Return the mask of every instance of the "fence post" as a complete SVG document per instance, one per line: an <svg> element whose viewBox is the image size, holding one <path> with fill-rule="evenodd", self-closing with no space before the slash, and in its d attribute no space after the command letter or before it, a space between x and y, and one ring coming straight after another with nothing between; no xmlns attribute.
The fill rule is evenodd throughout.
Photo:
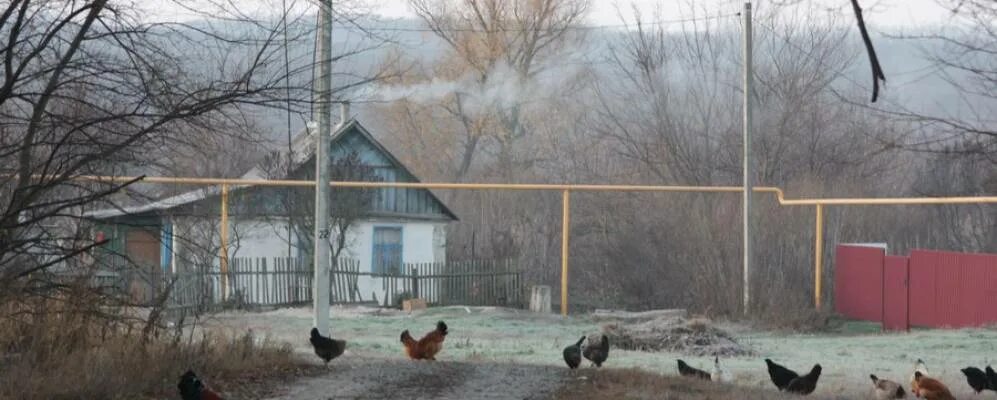
<svg viewBox="0 0 997 400"><path fill-rule="evenodd" d="M412 294L413 298L420 298L419 287L419 273L418 268L414 267L412 269L412 273L411 277L412 281Z"/></svg>
<svg viewBox="0 0 997 400"><path fill-rule="evenodd" d="M814 298L815 308L819 311L822 307L822 280L823 268L822 264L823 258L823 205L817 203L815 213L815 260Z"/></svg>
<svg viewBox="0 0 997 400"><path fill-rule="evenodd" d="M561 277L561 316L567 316L568 312L568 291L569 251L570 223L570 190L564 190L562 194L562 235L561 264L562 268Z"/></svg>

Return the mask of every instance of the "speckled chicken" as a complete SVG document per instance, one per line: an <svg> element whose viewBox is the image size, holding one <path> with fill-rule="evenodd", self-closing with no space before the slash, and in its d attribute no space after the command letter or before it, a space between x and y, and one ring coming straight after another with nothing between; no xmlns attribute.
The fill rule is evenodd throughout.
<svg viewBox="0 0 997 400"><path fill-rule="evenodd" d="M583 352L584 357L592 362L596 367L600 367L608 358L610 346L608 337L606 335L602 335L599 343L595 345L587 344Z"/></svg>
<svg viewBox="0 0 997 400"><path fill-rule="evenodd" d="M899 383L889 380L879 378L875 375L871 373L870 377L872 381L874 390L874 395L876 400L905 399L906 397L906 392L903 387Z"/></svg>

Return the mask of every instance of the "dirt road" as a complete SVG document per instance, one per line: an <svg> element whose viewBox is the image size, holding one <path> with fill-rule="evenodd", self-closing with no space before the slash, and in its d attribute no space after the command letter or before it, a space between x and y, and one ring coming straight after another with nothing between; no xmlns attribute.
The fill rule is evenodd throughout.
<svg viewBox="0 0 997 400"><path fill-rule="evenodd" d="M328 373L299 380L290 384L281 396L270 398L276 400L414 399L477 399L486 400L509 399L548 399L568 378L567 370L563 368L505 363L452 362L448 361L431 362L397 359L352 357L348 359L332 361Z"/></svg>

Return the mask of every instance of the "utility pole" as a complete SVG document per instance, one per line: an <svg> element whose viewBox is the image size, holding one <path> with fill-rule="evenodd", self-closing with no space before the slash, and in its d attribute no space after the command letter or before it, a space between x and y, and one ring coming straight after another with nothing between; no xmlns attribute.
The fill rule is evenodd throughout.
<svg viewBox="0 0 997 400"><path fill-rule="evenodd" d="M751 146L752 112L751 101L753 73L752 68L752 34L751 4L750 0L744 3L743 20L743 80L744 84L743 93L743 208L743 311L745 315L749 312L750 298L750 277L752 256L751 231L751 214L752 183L750 150Z"/></svg>
<svg viewBox="0 0 997 400"><path fill-rule="evenodd" d="M315 90L318 95L318 125L315 134L316 143L315 150L316 176L315 227L313 239L314 247L313 256L314 273L313 290L314 326L323 334L328 334L330 301L329 297L330 259L329 236L330 238L328 201L330 194L330 176L328 154L331 132L331 58L332 0L321 0L319 4L319 24L318 35L319 54L318 58L319 74Z"/></svg>

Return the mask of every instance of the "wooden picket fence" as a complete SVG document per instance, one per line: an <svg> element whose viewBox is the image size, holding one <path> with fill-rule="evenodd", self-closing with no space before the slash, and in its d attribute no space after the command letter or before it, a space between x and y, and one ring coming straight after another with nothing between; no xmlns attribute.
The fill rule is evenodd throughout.
<svg viewBox="0 0 997 400"><path fill-rule="evenodd" d="M417 297L425 300L431 305L445 306L450 305L500 306L522 307L524 297L524 285L521 271L509 260L480 260L444 263L405 263L393 273L359 272L359 263L352 259L341 263L332 270L331 289L333 303L352 303L360 301L373 301L384 306L397 306L401 300ZM385 298L378 299L373 296L364 297L359 288L359 282L365 279L376 280Z"/></svg>
<svg viewBox="0 0 997 400"><path fill-rule="evenodd" d="M391 273L374 273L360 270L360 261L353 259L341 259L332 267L330 278L330 304L354 304L365 303L386 306L398 306L401 300L414 297L422 298L432 305L461 305L522 307L525 295L522 274L510 260L483 260L443 263L405 263ZM166 308L172 311L187 314L208 312L222 308L271 307L302 305L311 303L313 274L311 266L296 258L232 258L229 263L228 284L231 295L223 302L221 290L222 273L215 271L182 272L167 277L163 287L171 290ZM380 299L376 293L364 293L364 289L379 288Z"/></svg>

